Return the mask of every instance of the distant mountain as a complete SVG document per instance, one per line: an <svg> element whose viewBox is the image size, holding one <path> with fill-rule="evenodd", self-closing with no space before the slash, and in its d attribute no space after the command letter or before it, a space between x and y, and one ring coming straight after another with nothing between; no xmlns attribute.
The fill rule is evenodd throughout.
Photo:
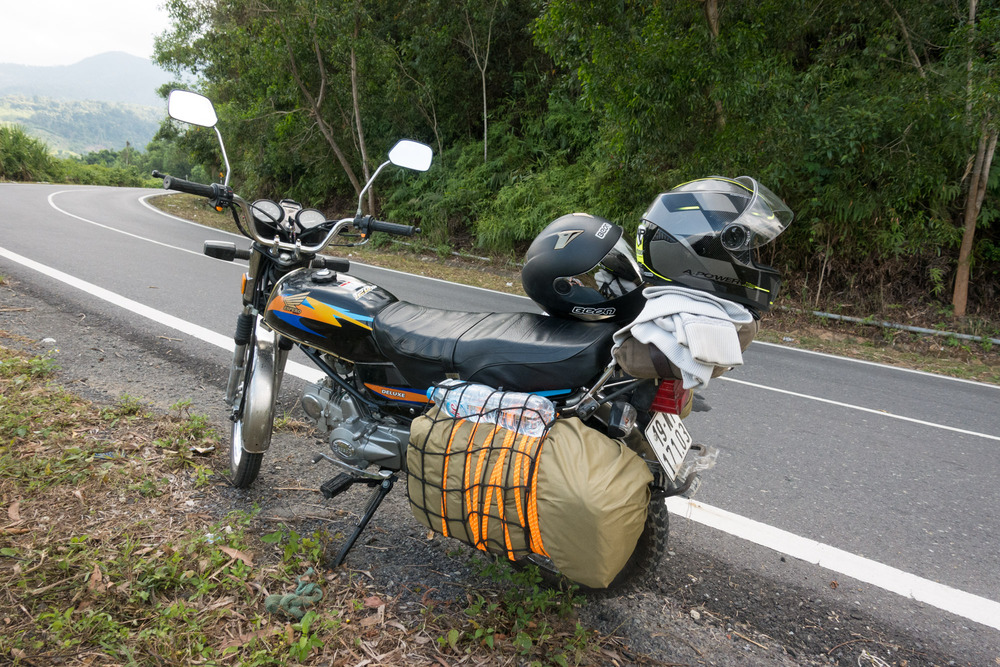
<svg viewBox="0 0 1000 667"><path fill-rule="evenodd" d="M120 52L112 52L91 57L70 66L32 66L0 64L0 123L21 125L29 134L44 141L56 155L79 154L105 149L120 150L128 143L141 150L150 142L165 115L165 101L155 93L159 87L173 79L171 75L152 64L149 60Z"/></svg>
<svg viewBox="0 0 1000 667"><path fill-rule="evenodd" d="M155 93L160 86L172 80L172 76L146 59L121 52L110 52L88 58L70 66L32 66L8 64L0 64L0 97L11 95L36 96L55 99L115 102L147 106L163 106L163 100Z"/></svg>

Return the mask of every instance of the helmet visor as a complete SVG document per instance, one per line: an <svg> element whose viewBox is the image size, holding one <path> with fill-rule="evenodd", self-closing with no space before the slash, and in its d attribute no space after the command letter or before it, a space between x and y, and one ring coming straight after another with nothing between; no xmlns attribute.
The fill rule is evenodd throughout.
<svg viewBox="0 0 1000 667"><path fill-rule="evenodd" d="M594 304L621 297L639 287L642 282L641 272L630 245L622 236L598 264L584 274L556 278L554 285L556 292L576 304Z"/></svg>
<svg viewBox="0 0 1000 667"><path fill-rule="evenodd" d="M696 250L706 243L713 243L717 237L730 252L743 252L770 242L788 226L793 216L792 212L775 194L751 177L742 176L735 179L712 177L687 183L659 196L643 216L643 220L650 222L674 238Z"/></svg>
<svg viewBox="0 0 1000 667"><path fill-rule="evenodd" d="M744 243L738 244L745 248L756 248L770 242L780 234L792 221L793 213L777 195L751 177L741 176L734 179L753 192L751 201L741 215L723 230L722 237L723 243L730 251L742 248L729 246L742 234L730 232L727 236L727 231L739 225L746 230Z"/></svg>

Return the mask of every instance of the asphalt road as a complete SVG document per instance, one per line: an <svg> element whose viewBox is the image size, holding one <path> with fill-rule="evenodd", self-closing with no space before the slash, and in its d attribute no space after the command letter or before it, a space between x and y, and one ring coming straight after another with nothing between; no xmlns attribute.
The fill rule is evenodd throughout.
<svg viewBox="0 0 1000 667"><path fill-rule="evenodd" d="M953 649L964 664L1000 665L1000 516L996 481L1000 470L1000 387L960 381L755 342L745 356L746 365L716 379L703 394L712 411L693 414L687 422L694 439L720 448L719 464L705 478L694 502L671 506L693 520L674 522L672 549L705 552L728 566L785 584L805 598L838 596L861 613ZM116 295L216 333L221 341L230 336L238 309L240 265L205 258L200 251L206 239L233 240L228 234L169 218L143 205L139 199L156 191L0 183L0 274L61 291L77 304L73 312L95 313L150 335L185 339L190 335L136 315L114 302ZM402 299L459 310L537 310L525 299L358 265L351 273L384 286ZM185 342L191 353L214 363L226 363L229 353L203 338ZM80 282L69 286L62 274L107 291L110 302L88 294Z"/></svg>

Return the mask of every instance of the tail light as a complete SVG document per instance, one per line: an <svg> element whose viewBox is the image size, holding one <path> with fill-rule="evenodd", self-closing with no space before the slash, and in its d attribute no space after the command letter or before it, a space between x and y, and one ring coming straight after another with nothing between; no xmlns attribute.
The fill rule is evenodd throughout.
<svg viewBox="0 0 1000 667"><path fill-rule="evenodd" d="M660 383L658 389L651 406L651 410L670 414L679 415L690 398L692 391L691 389L683 389L683 382L680 380L663 379Z"/></svg>

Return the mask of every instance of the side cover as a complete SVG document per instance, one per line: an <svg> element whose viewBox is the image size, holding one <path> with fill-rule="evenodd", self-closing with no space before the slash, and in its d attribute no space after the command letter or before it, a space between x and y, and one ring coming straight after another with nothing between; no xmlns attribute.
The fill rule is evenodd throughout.
<svg viewBox="0 0 1000 667"><path fill-rule="evenodd" d="M372 362L385 361L373 342L371 326L376 314L387 305L397 301L396 297L385 289L344 273L337 274L326 269L300 269L287 275L277 283L269 299L264 315L265 322L278 333L295 341L353 362Z"/></svg>

